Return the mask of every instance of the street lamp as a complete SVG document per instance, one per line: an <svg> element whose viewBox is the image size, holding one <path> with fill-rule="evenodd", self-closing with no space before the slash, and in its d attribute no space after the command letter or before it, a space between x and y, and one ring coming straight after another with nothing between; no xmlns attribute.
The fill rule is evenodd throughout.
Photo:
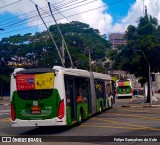
<svg viewBox="0 0 160 145"><path fill-rule="evenodd" d="M141 50L134 49L136 50L134 51L138 51L142 53L143 57L144 57L146 62L148 66L148 96L151 106L152 104L152 97L151 84L151 76L150 69L150 65L143 51ZM147 101L148 101L148 100L147 99Z"/></svg>

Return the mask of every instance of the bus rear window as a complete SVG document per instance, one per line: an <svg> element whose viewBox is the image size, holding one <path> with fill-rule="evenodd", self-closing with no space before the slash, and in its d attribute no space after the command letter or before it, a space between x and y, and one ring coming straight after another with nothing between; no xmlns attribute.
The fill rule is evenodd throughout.
<svg viewBox="0 0 160 145"><path fill-rule="evenodd" d="M130 86L118 86L119 89L125 89L132 88Z"/></svg>
<svg viewBox="0 0 160 145"><path fill-rule="evenodd" d="M34 100L45 99L51 96L53 92L53 89L42 89L40 90L21 90L17 91L18 95L21 99L28 100Z"/></svg>

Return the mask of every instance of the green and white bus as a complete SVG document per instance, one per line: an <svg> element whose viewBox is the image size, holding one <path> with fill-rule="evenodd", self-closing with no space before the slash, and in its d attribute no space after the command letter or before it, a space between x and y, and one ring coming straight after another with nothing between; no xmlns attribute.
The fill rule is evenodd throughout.
<svg viewBox="0 0 160 145"><path fill-rule="evenodd" d="M106 109L111 107L115 103L114 84L110 75L103 74L99 73L91 72L84 70L77 69L65 68L59 66L55 66L52 68L44 68L30 69L16 68L11 75L11 94L10 98L11 104L11 123L13 127L32 126L70 126L76 123L81 123L85 119L91 116L96 113L101 112Z"/></svg>
<svg viewBox="0 0 160 145"><path fill-rule="evenodd" d="M133 96L133 92L131 80L130 79L126 79L124 80L117 80L116 83L116 96L117 98L122 97L132 97Z"/></svg>

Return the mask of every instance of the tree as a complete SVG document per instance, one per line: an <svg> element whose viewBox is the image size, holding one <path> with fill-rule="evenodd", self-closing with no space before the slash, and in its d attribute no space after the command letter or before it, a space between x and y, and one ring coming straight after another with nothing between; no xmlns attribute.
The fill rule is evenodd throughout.
<svg viewBox="0 0 160 145"><path fill-rule="evenodd" d="M134 74L139 77L144 76L142 77L147 78L148 74L146 73L149 71L146 71L148 67L144 58L142 54L133 50L142 50L144 53L151 67L151 71L160 71L160 65L156 62L160 62L160 31L157 19L152 17L153 16L148 17L148 15L143 16L145 17L140 17L138 22L138 26L137 27L133 26L132 25L128 26L125 36L127 42L125 46L118 49L117 52L116 59L114 55L110 57L114 59L114 66L115 68L124 70Z"/></svg>
<svg viewBox="0 0 160 145"><path fill-rule="evenodd" d="M153 72L160 71L160 66L158 62L160 62L160 27L156 18L152 18L154 17L146 15L144 17L140 17L138 22L138 26L137 27L133 26L132 25L128 26L125 36L125 37L127 41L126 45L122 48L117 51L119 52L117 56L117 57L114 62L114 66L115 68L124 70L134 74L138 77L143 77L143 80L148 80L148 75L149 77L148 70L148 65L142 53L138 53L140 52L135 50L139 50L144 53L151 67L151 72ZM148 102L151 101L147 97Z"/></svg>
<svg viewBox="0 0 160 145"><path fill-rule="evenodd" d="M20 66L25 68L46 67L52 67L55 65L61 65L61 62L54 45L52 41L48 35L47 31L42 31L44 32L38 32L33 35L29 33L22 35L18 34L18 35L11 36L7 38L3 38L0 42L0 60L6 60L4 65L4 61L0 62L1 65L11 66L10 64L15 67L16 67ZM72 21L74 22L63 24L59 24L59 26L65 39L72 57L74 64L77 68L88 69L89 67L89 59L88 61L89 50L91 50L91 55L92 59L103 59L105 56L105 52L110 46L108 41L102 37L97 29L93 29L87 24L75 21ZM58 47L60 52L61 52L62 42L62 40L59 33L57 28L56 25L51 25L49 29L53 35L53 36ZM66 61L66 67L70 67L70 63L69 58L66 52L65 51Z"/></svg>

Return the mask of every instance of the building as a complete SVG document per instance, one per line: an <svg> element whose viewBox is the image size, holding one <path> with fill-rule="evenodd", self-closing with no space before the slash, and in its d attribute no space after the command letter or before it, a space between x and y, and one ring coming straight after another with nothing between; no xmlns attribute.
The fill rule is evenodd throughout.
<svg viewBox="0 0 160 145"><path fill-rule="evenodd" d="M110 41L112 45L112 49L114 49L119 48L117 47L125 44L126 44L126 40L124 39L124 35L126 34L118 33L111 33L109 36L109 43Z"/></svg>

